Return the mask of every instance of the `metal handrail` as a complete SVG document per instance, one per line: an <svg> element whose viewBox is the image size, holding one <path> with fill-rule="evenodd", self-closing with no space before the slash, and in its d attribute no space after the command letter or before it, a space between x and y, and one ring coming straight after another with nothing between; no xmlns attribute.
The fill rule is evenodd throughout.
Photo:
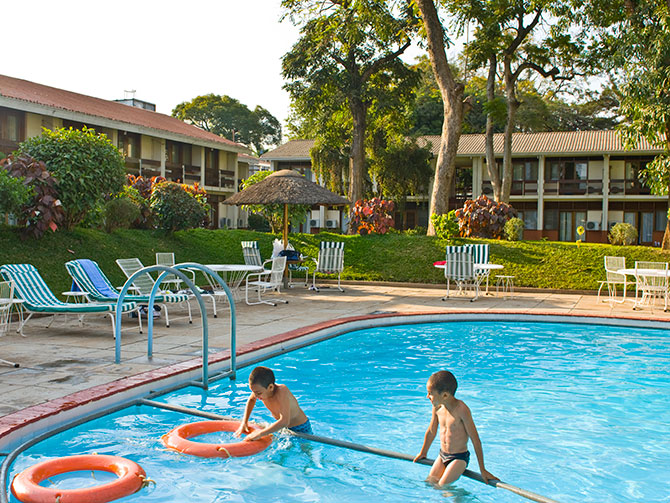
<svg viewBox="0 0 670 503"><path fill-rule="evenodd" d="M155 271L162 271L155 283L149 296L148 313L148 327L147 358L152 358L153 348L153 309L156 297L161 283L169 274L173 274L183 281L192 292L198 302L202 319L202 383L195 383L207 390L209 380L208 343L208 325L206 309L199 288L179 269L195 269L210 275L220 284L227 296L231 314L230 340L231 350L231 378L235 378L236 366L236 315L234 301L231 290L225 282L216 272L201 264L195 263L182 263L171 267L163 265L153 265L142 268L131 275L123 285L117 301L117 310L120 310L123 302L135 278L141 275ZM121 312L117 311L116 316L115 341L115 363L121 363Z"/></svg>

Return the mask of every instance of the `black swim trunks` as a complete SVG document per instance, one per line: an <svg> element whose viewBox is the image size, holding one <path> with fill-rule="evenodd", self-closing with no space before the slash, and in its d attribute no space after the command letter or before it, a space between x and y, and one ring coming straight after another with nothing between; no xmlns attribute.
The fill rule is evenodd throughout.
<svg viewBox="0 0 670 503"><path fill-rule="evenodd" d="M442 462L444 463L445 467L449 465L452 461L457 460L462 460L466 462L466 467L469 463L470 455L469 451L458 453L452 453L454 454L447 453L440 449L439 455Z"/></svg>

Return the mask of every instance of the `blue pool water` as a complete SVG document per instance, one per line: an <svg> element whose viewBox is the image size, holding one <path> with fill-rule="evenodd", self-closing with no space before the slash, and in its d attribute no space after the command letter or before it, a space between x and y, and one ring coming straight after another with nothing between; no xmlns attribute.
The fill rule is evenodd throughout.
<svg viewBox="0 0 670 503"><path fill-rule="evenodd" d="M424 384L432 371L450 369L460 382L456 396L469 404L483 443L487 469L506 482L563 502L669 502L670 484L667 473L670 444L670 338L667 331L570 324L532 323L451 322L378 328L349 333L265 362L276 371L277 381L289 386L310 418L316 434L409 454L418 453L431 414ZM196 458L166 451L158 439L172 427L201 419L145 406L135 406L56 435L22 453L12 467L12 476L33 463L59 456L94 452L128 457L141 465L157 485L119 501L142 502L359 502L452 501L458 503L523 501L519 496L462 477L447 490L436 490L423 483L428 467L300 440L281 435L262 454L229 460ZM237 381L222 380L207 392L191 386L157 400L241 418L248 393L248 368L239 372ZM99 483L105 478L77 474L52 480L58 487L71 488ZM251 418L268 422L272 418L259 401ZM430 458L437 454L438 438L430 450ZM469 467L479 472L474 454ZM219 433L217 439L232 438Z"/></svg>

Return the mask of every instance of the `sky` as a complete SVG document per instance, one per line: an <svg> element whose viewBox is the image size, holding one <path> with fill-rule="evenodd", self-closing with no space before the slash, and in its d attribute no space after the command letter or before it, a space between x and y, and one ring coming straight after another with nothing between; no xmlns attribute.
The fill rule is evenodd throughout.
<svg viewBox="0 0 670 503"><path fill-rule="evenodd" d="M288 20L280 23L281 11L280 0L139 0L122 2L91 0L20 0L2 3L2 25L3 53L0 59L0 74L108 100L120 99L129 96L125 91L135 90L134 97L155 104L158 112L169 114L176 105L202 95L211 93L231 96L253 110L258 105L268 109L284 126L289 112L289 94L282 89L281 58L299 38L299 29ZM412 47L405 60L411 62L423 51Z"/></svg>
<svg viewBox="0 0 670 503"><path fill-rule="evenodd" d="M3 3L2 22L3 53L0 59L0 74L109 100L124 98L124 91L135 90L135 98L156 104L158 112L169 114L176 105L204 94L212 93L231 96L252 109L261 104L282 122L288 117L289 95L282 89L281 58L298 39L299 30L288 21L280 23L280 0L138 0L132 1L63 0L59 1L21 0Z"/></svg>

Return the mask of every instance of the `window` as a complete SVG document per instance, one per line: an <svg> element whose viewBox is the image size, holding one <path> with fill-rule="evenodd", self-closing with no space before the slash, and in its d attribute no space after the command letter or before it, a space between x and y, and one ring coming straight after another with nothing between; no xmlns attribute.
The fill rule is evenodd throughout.
<svg viewBox="0 0 670 503"><path fill-rule="evenodd" d="M118 147L127 158L139 159L141 157L140 152L140 138L138 134L123 132L119 132L118 137Z"/></svg>
<svg viewBox="0 0 670 503"><path fill-rule="evenodd" d="M524 222L524 228L526 229L533 230L537 229L537 210L526 210L521 213L521 217Z"/></svg>
<svg viewBox="0 0 670 503"><path fill-rule="evenodd" d="M544 228L547 230L557 230L559 226L558 225L558 209L546 209L544 215Z"/></svg>
<svg viewBox="0 0 670 503"><path fill-rule="evenodd" d="M655 231L664 232L666 228L667 222L667 211L663 210L657 210L655 213Z"/></svg>
<svg viewBox="0 0 670 503"><path fill-rule="evenodd" d="M24 112L2 108L0 108L0 145L6 145L14 148L18 146L18 143L24 140Z"/></svg>

